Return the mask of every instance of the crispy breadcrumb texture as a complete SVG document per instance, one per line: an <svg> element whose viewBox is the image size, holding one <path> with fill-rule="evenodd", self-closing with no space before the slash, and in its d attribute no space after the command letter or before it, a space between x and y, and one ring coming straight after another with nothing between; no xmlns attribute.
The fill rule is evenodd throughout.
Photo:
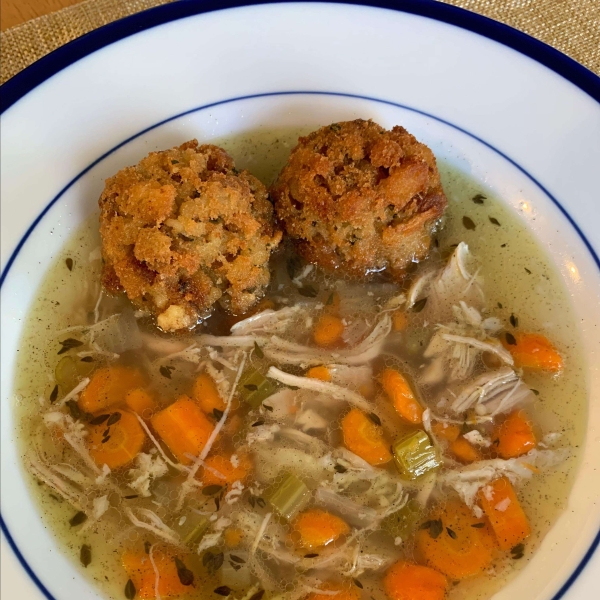
<svg viewBox="0 0 600 600"><path fill-rule="evenodd" d="M410 264L424 259L428 253L433 235L447 204L433 152L399 125L388 131L372 121L358 120L331 124L301 138L271 189L277 215L302 257L328 271L358 278L386 270L397 280L402 280Z"/></svg>
<svg viewBox="0 0 600 600"><path fill-rule="evenodd" d="M103 260L103 284L110 293L125 292L134 305L153 314L159 327L166 331L189 329L206 316L217 301L232 314L243 314L261 298L270 278L268 263L271 253L281 241L282 233L275 227L273 211L265 186L248 172L236 170L232 158L222 149L213 145L199 145L195 139L169 150L151 153L137 165L125 168L109 179L99 200Z"/></svg>

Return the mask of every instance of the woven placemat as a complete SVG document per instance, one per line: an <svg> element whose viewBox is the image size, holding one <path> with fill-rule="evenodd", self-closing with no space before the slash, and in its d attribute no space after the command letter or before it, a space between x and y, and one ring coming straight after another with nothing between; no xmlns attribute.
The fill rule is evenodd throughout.
<svg viewBox="0 0 600 600"><path fill-rule="evenodd" d="M465 8L510 25L543 41L568 55L596 73L600 75L600 0L442 0L449 4ZM0 40L0 84L5 81L49 52L82 35L107 23L157 5L169 3L174 0L87 0L81 3L19 25L2 33Z"/></svg>

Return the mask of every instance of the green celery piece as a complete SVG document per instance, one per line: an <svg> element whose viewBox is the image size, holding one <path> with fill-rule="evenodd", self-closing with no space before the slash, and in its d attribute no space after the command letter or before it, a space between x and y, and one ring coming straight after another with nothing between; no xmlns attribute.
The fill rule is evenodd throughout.
<svg viewBox="0 0 600 600"><path fill-rule="evenodd" d="M204 536L209 527L210 523L207 517L193 513L192 513L187 515L186 521L182 527L181 534L183 540L186 545L190 545L197 544Z"/></svg>
<svg viewBox="0 0 600 600"><path fill-rule="evenodd" d="M276 391L276 384L271 380L267 378L257 370L251 367L245 371L239 381L237 390L239 395L255 409L259 407L264 400Z"/></svg>
<svg viewBox="0 0 600 600"><path fill-rule="evenodd" d="M263 495L277 513L288 520L292 518L306 506L310 498L311 492L304 482L291 473L284 473L283 480L279 483L273 484L267 489Z"/></svg>
<svg viewBox="0 0 600 600"><path fill-rule="evenodd" d="M396 465L402 477L407 480L414 480L440 467L442 463L435 448L426 432L422 430L418 430L398 439L393 446L393 452Z"/></svg>
<svg viewBox="0 0 600 600"><path fill-rule="evenodd" d="M389 515L383 520L381 525L384 530L391 534L394 538L399 536L402 540L406 540L414 530L423 513L421 506L412 498L399 510Z"/></svg>

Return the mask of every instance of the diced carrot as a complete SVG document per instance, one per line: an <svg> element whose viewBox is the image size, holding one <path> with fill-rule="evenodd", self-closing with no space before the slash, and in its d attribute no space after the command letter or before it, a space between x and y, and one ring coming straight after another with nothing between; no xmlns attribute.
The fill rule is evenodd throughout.
<svg viewBox="0 0 600 600"><path fill-rule="evenodd" d="M231 461L231 457L227 457L222 455L213 455L205 460L201 478L204 485L222 485L231 484L236 481L245 481L252 470L253 466L251 459L247 454L240 453L234 456L238 466L234 467Z"/></svg>
<svg viewBox="0 0 600 600"><path fill-rule="evenodd" d="M501 339L504 346L511 354L514 360L516 367L537 370L547 371L555 373L561 371L563 367L563 359L552 343L544 336L540 334L515 332L512 336L516 344L510 344L504 335Z"/></svg>
<svg viewBox="0 0 600 600"><path fill-rule="evenodd" d="M444 505L439 504L428 517L427 522L423 524L416 534L417 549L420 554L432 568L436 569L452 579L458 580L481 573L491 562L496 544L492 533L487 525L480 520L475 518L471 510L463 503L457 500L450 500Z"/></svg>
<svg viewBox="0 0 600 600"><path fill-rule="evenodd" d="M86 413L96 414L118 404L123 404L127 393L131 390L145 385L144 378L140 371L134 368L120 365L101 368L94 372L89 383L82 392L78 401L79 408Z"/></svg>
<svg viewBox="0 0 600 600"><path fill-rule="evenodd" d="M407 316L405 312L401 310L398 310L392 313L392 326L394 331L403 331L407 328L408 324L408 320Z"/></svg>
<svg viewBox="0 0 600 600"><path fill-rule="evenodd" d="M353 408L342 418L342 429L344 444L351 451L372 465L378 465L386 463L390 461L392 457L389 449L389 445L385 440L380 428L363 412L357 408Z"/></svg>
<svg viewBox="0 0 600 600"><path fill-rule="evenodd" d="M313 331L313 337L315 344L321 347L330 347L340 344L344 330L344 325L341 319L335 315L327 314L322 314L317 321Z"/></svg>
<svg viewBox="0 0 600 600"><path fill-rule="evenodd" d="M453 442L457 440L460 434L460 428L454 424L450 424L442 422L437 422L432 425L432 429L433 433L437 438L445 440L449 442Z"/></svg>
<svg viewBox="0 0 600 600"><path fill-rule="evenodd" d="M407 422L413 424L422 424L422 419L423 409L417 400L406 378L396 370L391 368L387 368L383 371L381 382L384 390L392 402L398 414Z"/></svg>
<svg viewBox="0 0 600 600"><path fill-rule="evenodd" d="M236 528L229 528L224 531L224 540L226 545L231 548L236 547L240 544L244 536L243 530Z"/></svg>
<svg viewBox="0 0 600 600"><path fill-rule="evenodd" d="M526 539L531 533L530 524L522 508L511 483L505 476L494 481L480 491L479 497L482 507L491 524L501 549L509 550Z"/></svg>
<svg viewBox="0 0 600 600"><path fill-rule="evenodd" d="M320 585L319 588L325 592L330 592L329 594L325 593L311 592L304 600L330 600L334 598L337 600L360 600L361 596L360 590L354 582L348 581L344 583L332 583L328 582ZM335 591L335 594L330 593Z"/></svg>
<svg viewBox="0 0 600 600"><path fill-rule="evenodd" d="M478 461L482 459L482 457L480 453L468 440L461 436L450 444L450 450L460 462L466 463L470 463Z"/></svg>
<svg viewBox="0 0 600 600"><path fill-rule="evenodd" d="M175 457L183 464L190 464L191 460L187 454L194 456L199 455L207 442L213 430L213 425L195 402L186 396L182 396L177 401L153 416L151 420L152 425L160 437L167 445Z"/></svg>
<svg viewBox="0 0 600 600"><path fill-rule="evenodd" d="M101 424L90 426L89 433L87 440L90 455L96 464L101 467L105 464L111 469L117 469L130 463L141 451L146 439L145 433L136 416L129 412L118 411L111 414L109 418ZM116 415L120 415L119 420L111 424Z"/></svg>
<svg viewBox="0 0 600 600"><path fill-rule="evenodd" d="M340 536L348 534L350 530L349 526L340 518L326 511L319 509L310 509L301 513L296 517L291 526L291 537L297 546L310 549L322 547L328 545L338 539Z"/></svg>
<svg viewBox="0 0 600 600"><path fill-rule="evenodd" d="M401 560L392 565L387 572L384 579L384 590L390 600L442 600L446 594L449 583L443 574L431 568L415 564Z"/></svg>
<svg viewBox="0 0 600 600"><path fill-rule="evenodd" d="M136 590L136 598L151 599L156 599L156 574L149 555L142 551L126 550L122 556L122 563L127 575L133 583ZM183 585L180 580L174 554L167 550L160 549L155 547L152 551L152 557L159 575L158 582L158 592L162 598L183 594L188 591L189 587Z"/></svg>
<svg viewBox="0 0 600 600"><path fill-rule="evenodd" d="M136 388L127 392L125 399L125 403L132 411L140 415L145 419L149 419L152 414L156 409L157 405L152 396L148 391L142 388Z"/></svg>
<svg viewBox="0 0 600 600"><path fill-rule="evenodd" d="M511 413L494 431L493 439L498 441L496 448L499 456L505 459L515 458L527 453L536 446L536 438L531 424L524 410L518 410Z"/></svg>
<svg viewBox="0 0 600 600"><path fill-rule="evenodd" d="M202 410L207 414L212 414L215 409L221 411L225 411L225 404L212 377L206 373L201 373L196 379L193 386L192 397L199 405Z"/></svg>
<svg viewBox="0 0 600 600"><path fill-rule="evenodd" d="M321 365L321 366L312 367L306 372L306 377L316 379L327 382L331 382L331 374L329 370L326 366Z"/></svg>

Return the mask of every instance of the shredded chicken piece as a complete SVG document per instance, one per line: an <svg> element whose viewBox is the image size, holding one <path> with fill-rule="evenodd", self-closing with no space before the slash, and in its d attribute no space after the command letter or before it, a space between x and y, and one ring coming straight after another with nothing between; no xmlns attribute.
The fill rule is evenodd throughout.
<svg viewBox="0 0 600 600"><path fill-rule="evenodd" d="M57 408L63 405L70 400L74 398L86 388L90 381L90 378L84 378L81 382L66 395L62 399L55 403L54 407Z"/></svg>
<svg viewBox="0 0 600 600"><path fill-rule="evenodd" d="M306 377L302 377L293 375L271 366L267 372L267 376L284 384L322 393L342 401L345 401L364 410L369 411L373 408L370 403L357 393L332 383L322 381Z"/></svg>
<svg viewBox="0 0 600 600"><path fill-rule="evenodd" d="M272 512L268 512L265 516L261 524L253 542L251 548L250 553L253 554L255 553L262 538L265 532L270 520L272 516Z"/></svg>
<svg viewBox="0 0 600 600"><path fill-rule="evenodd" d="M155 574L155 587L154 585L155 593L155 600L162 600L159 590L160 577L160 573L154 560L153 553L156 544L152 544L149 549L149 558L153 569Z"/></svg>
<svg viewBox="0 0 600 600"><path fill-rule="evenodd" d="M137 467L128 471L128 475L134 480L127 485L144 497L150 497L149 487L152 481L167 474L168 468L166 464L160 455L152 455L144 453L139 453L135 460Z"/></svg>
<svg viewBox="0 0 600 600"><path fill-rule="evenodd" d="M138 519L130 508L126 507L124 510L125 514L132 523L134 525L152 532L159 537L169 543L179 546L181 546L181 541L178 534L166 525L164 523L155 513L148 509L142 508L138 508L137 510L140 515L146 518L149 522Z"/></svg>

